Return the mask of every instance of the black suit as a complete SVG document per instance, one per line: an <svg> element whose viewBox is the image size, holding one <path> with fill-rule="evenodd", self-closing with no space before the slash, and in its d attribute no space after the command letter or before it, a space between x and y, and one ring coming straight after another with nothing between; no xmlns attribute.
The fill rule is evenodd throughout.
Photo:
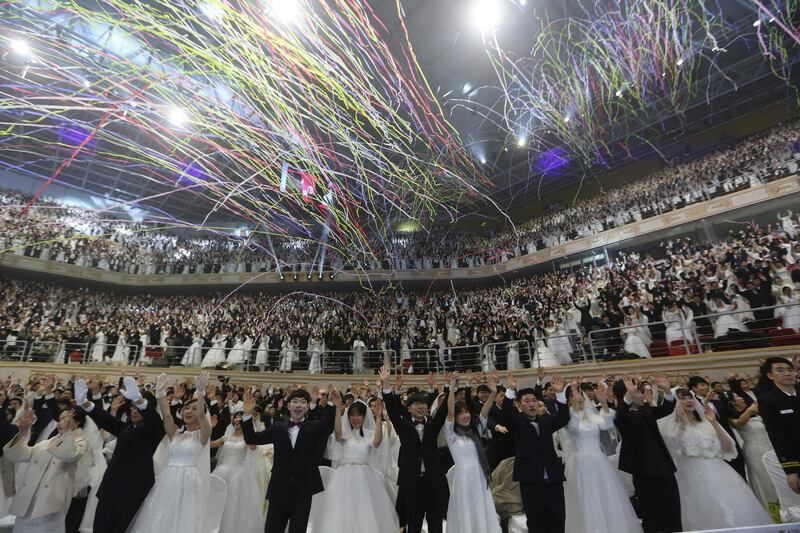
<svg viewBox="0 0 800 533"><path fill-rule="evenodd" d="M388 414L401 443L398 462L399 470L397 482L404 496L405 518L407 522L406 533L420 533L423 521L427 516L428 532L433 533L441 533L444 510L448 496L448 490L437 442L438 437L447 415L447 408L443 405L439 407L435 417L426 417L421 440L409 411L401 403L399 396L393 393L384 393L384 400Z"/></svg>
<svg viewBox="0 0 800 533"><path fill-rule="evenodd" d="M512 480L519 482L523 506L526 513L528 530L535 533L560 533L564 532L565 510L563 484L565 480L563 466L556 454L553 442L553 433L566 426L569 422L570 414L568 406L556 401L554 414L548 413L531 419L517 410L512 399L506 397L503 402L501 413L504 424L512 436L516 453Z"/></svg>
<svg viewBox="0 0 800 533"><path fill-rule="evenodd" d="M265 525L265 533L284 533L288 522L290 533L306 533L312 496L324 489L318 466L317 453L320 441L326 440L333 430L335 411L333 405L322 408L322 416L316 420L305 419L301 424L293 447L289 432L289 422L276 420L272 425L263 431L255 432L251 417L241 423L245 443L259 445L274 444L274 457L272 471L267 493L267 498L270 502Z"/></svg>
<svg viewBox="0 0 800 533"><path fill-rule="evenodd" d="M800 385L795 385L796 395L791 396L776 388L759 397L759 412L763 419L768 434L779 461L786 474L800 474L800 395Z"/></svg>
<svg viewBox="0 0 800 533"><path fill-rule="evenodd" d="M138 424L126 424L96 406L87 414L99 427L116 436L116 446L97 492L98 502L93 525L93 531L112 533L124 533L152 487L154 483L153 455L165 434L162 420L153 406L148 404L147 408L140 411L144 420Z"/></svg>
<svg viewBox="0 0 800 533"><path fill-rule="evenodd" d="M676 469L671 456L663 440L656 421L671 414L675 407L675 398L671 401L664 401L660 406L652 407L646 404L639 408L633 408L623 401L619 402L615 423L621 435L622 443L619 459L619 469L632 475L638 503L637 511L642 520L645 533L666 531L671 532L682 531L678 486L674 476Z"/></svg>

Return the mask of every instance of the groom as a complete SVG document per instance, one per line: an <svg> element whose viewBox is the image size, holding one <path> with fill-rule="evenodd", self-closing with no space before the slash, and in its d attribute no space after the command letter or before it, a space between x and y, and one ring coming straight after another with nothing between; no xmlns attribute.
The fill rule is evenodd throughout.
<svg viewBox="0 0 800 533"><path fill-rule="evenodd" d="M320 419L308 420L306 416L312 403L316 404L319 397L319 388L313 385L311 394L302 389L294 390L286 400L290 421L275 420L265 431L255 432L252 417L256 402L251 390L244 393L242 430L245 443L252 445L274 444L274 454L273 467L266 497L270 501L265 526L265 533L284 533L289 523L288 533L305 533L309 518L312 496L324 489L319 471L316 451L321 443L327 440L334 427L334 406L318 407L323 411Z"/></svg>
<svg viewBox="0 0 800 533"><path fill-rule="evenodd" d="M506 397L503 402L501 413L503 424L511 434L515 444L516 456L513 473L513 480L519 482L522 503L526 514L528 530L534 533L563 533L565 527L564 472L561 460L557 457L553 442L553 434L568 424L570 415L564 390L565 386L564 379L557 375L549 383L556 394L555 413L548 413L545 404L537 399L533 388L524 388L517 391L517 381L509 371L506 382ZM576 380L572 385L576 391L579 385ZM514 399L518 402L515 408Z"/></svg>

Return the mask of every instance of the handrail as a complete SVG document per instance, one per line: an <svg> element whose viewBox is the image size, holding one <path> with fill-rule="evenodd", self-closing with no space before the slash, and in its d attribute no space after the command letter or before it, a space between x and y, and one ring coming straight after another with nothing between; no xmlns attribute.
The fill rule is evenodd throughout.
<svg viewBox="0 0 800 533"><path fill-rule="evenodd" d="M712 344L702 340L705 335L701 335L697 330L697 321L700 319L709 319L710 321L721 318L719 317L746 314L753 314L768 311L772 311L773 317L766 320L774 320L775 316L774 310L793 307L797 304L781 304L783 305L766 306L762 307L745 309L695 316L692 323L693 333L696 339L698 349L702 352L704 348ZM760 332L767 331L771 328L769 324L764 324L763 328L748 329L749 332ZM752 322L761 322L761 320L754 318ZM713 332L716 339L716 332ZM712 322L712 327L714 326L714 322Z"/></svg>
<svg viewBox="0 0 800 533"><path fill-rule="evenodd" d="M667 324L678 324L679 328L688 327L688 324L682 324L682 320L676 319L674 320L651 322L639 325L629 325L610 328L597 329L589 331L588 335L590 348L591 357L594 362L598 356L606 355L605 351L599 352L596 348L596 344L595 337L610 332L620 332L621 347L624 346L624 340L621 335L623 330L634 329L642 327L649 328L651 326L664 325L666 330ZM681 335L686 353L690 353L690 344L685 335ZM607 351L607 347L603 346L602 349ZM649 353L650 345L647 346Z"/></svg>
<svg viewBox="0 0 800 533"><path fill-rule="evenodd" d="M530 368L533 368L533 354L531 350L530 341L527 339L523 339L519 340L514 340L486 343L484 346L483 354L488 348L492 358L492 369L496 368L497 361L495 355L497 346L505 346L508 350L508 345L514 343L518 343L518 348L520 368L525 368L524 364L526 359ZM506 370L518 370L508 368L508 360L506 360ZM523 353L527 354L527 359L523 357ZM523 346L525 347L523 352Z"/></svg>
<svg viewBox="0 0 800 533"><path fill-rule="evenodd" d="M16 339L11 341L5 340L0 340L0 360L16 357L21 361L23 361L25 357L28 344L27 340Z"/></svg>

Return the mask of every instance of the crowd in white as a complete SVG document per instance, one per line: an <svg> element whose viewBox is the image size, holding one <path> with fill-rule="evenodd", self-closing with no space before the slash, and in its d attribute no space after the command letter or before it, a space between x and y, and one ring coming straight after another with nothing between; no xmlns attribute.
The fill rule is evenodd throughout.
<svg viewBox="0 0 800 533"><path fill-rule="evenodd" d="M331 249L326 252L323 269L336 271L352 268L379 270L466 268L493 264L670 211L782 177L797 170L796 158L800 156L800 125L792 122L746 139L704 157L664 169L628 184L579 201L571 206L533 218L514 228L501 231L467 232L435 229L429 232L401 232L373 240L376 257L348 257ZM107 214L50 201L39 201L25 215L20 214L30 198L12 191L0 192L0 251L132 274L269 272L277 269L288 272L307 273L319 268L315 260L317 248L315 242L284 236L266 238L262 235L204 229L181 232L162 230L153 224L117 219Z"/></svg>

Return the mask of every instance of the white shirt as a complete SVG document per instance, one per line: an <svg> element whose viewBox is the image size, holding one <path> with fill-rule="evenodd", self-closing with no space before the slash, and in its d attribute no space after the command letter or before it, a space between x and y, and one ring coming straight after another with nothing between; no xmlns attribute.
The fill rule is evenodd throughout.
<svg viewBox="0 0 800 533"><path fill-rule="evenodd" d="M300 426L298 425L293 426L288 428L288 432L292 447L294 449L298 435L300 430Z"/></svg>

